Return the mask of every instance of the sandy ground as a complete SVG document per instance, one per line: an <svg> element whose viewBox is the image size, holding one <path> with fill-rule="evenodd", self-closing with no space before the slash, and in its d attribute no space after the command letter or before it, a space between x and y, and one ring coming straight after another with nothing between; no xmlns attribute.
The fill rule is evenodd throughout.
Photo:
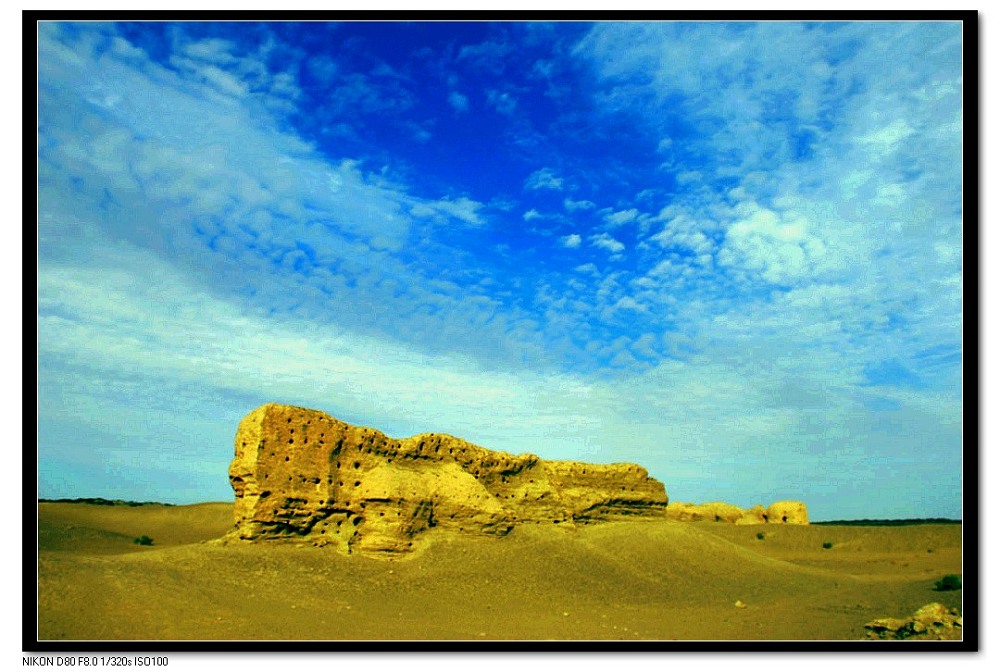
<svg viewBox="0 0 1000 672"><path fill-rule="evenodd" d="M501 640L505 639L610 640L823 640L864 638L864 624L875 618L908 615L930 601L961 608L961 591L936 592L933 583L946 573L961 573L961 525L927 525L896 527L809 526L734 526L722 523L622 522L575 527L522 526L503 539L438 535L425 551L398 562L345 556L327 549L268 544L220 544L214 541L230 528L232 504L134 507L43 502L39 506L38 639L117 640ZM141 534L155 539L151 548L132 543Z"/></svg>

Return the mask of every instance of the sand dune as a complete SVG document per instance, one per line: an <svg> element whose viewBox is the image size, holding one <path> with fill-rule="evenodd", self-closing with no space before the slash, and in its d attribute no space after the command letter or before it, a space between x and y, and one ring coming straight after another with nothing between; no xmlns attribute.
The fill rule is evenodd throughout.
<svg viewBox="0 0 1000 672"><path fill-rule="evenodd" d="M39 504L39 639L197 639L358 640L627 639L736 640L861 639L869 619L908 614L932 600L960 608L962 591L934 592L934 581L946 573L961 573L961 526L925 525L898 527L806 526L735 526L719 523L684 523L671 520L605 523L578 527L519 526L507 538L465 537L440 532L424 551L396 561L344 556L330 549L270 544L221 544L216 540L232 526L232 504L124 507L47 503ZM132 543L141 534L155 539L151 548Z"/></svg>

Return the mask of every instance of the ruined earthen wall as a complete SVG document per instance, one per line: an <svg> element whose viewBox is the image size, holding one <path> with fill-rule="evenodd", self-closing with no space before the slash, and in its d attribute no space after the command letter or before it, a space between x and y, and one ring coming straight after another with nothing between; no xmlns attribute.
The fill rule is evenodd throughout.
<svg viewBox="0 0 1000 672"><path fill-rule="evenodd" d="M714 502L699 504L672 502L666 508L667 517L677 520L690 522L699 521L725 522L739 525L774 524L809 525L807 508L803 503L796 501L778 501L765 508L760 504L745 510L734 505L721 502Z"/></svg>
<svg viewBox="0 0 1000 672"><path fill-rule="evenodd" d="M663 484L649 477L645 468L630 464L597 465L573 462L549 462L529 454L516 456L486 449L448 435L427 433L398 441L372 429L349 425L318 411L269 403L250 413L239 425L235 442L236 454L230 466L230 477L236 496L233 536L243 539L277 538L303 541L318 545L333 545L345 552L391 553L411 551L420 534L434 527L468 533L504 535L517 523L569 523L637 516L662 516L668 501Z"/></svg>

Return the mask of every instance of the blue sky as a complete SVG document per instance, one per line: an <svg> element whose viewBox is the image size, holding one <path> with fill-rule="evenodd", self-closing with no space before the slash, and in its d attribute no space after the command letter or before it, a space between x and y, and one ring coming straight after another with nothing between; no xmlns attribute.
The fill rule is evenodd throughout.
<svg viewBox="0 0 1000 672"><path fill-rule="evenodd" d="M383 23L43 23L39 30L38 69L38 478L41 497L103 496L181 502L231 499L226 471L241 416L268 400L303 405L398 436L441 430L492 448L552 458L643 463L676 501L727 501L743 506L789 498L805 500L813 518L962 516L962 31L958 22L717 23Z"/></svg>

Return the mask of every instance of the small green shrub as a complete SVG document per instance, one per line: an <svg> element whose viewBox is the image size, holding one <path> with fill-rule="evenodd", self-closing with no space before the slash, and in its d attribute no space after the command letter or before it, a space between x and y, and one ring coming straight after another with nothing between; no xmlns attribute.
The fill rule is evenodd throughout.
<svg viewBox="0 0 1000 672"><path fill-rule="evenodd" d="M759 540L764 540L765 538L765 533L763 532L759 532L756 534L756 538Z"/></svg>
<svg viewBox="0 0 1000 672"><path fill-rule="evenodd" d="M961 589L962 586L961 581L961 576L954 574L944 575L943 578L935 582L935 591L948 591Z"/></svg>
<svg viewBox="0 0 1000 672"><path fill-rule="evenodd" d="M135 539L133 543L138 545L149 546L153 545L153 539L147 535L143 535Z"/></svg>
<svg viewBox="0 0 1000 672"><path fill-rule="evenodd" d="M823 541L822 547L825 549L830 549L833 547L833 543L829 541L825 541L824 543Z"/></svg>

